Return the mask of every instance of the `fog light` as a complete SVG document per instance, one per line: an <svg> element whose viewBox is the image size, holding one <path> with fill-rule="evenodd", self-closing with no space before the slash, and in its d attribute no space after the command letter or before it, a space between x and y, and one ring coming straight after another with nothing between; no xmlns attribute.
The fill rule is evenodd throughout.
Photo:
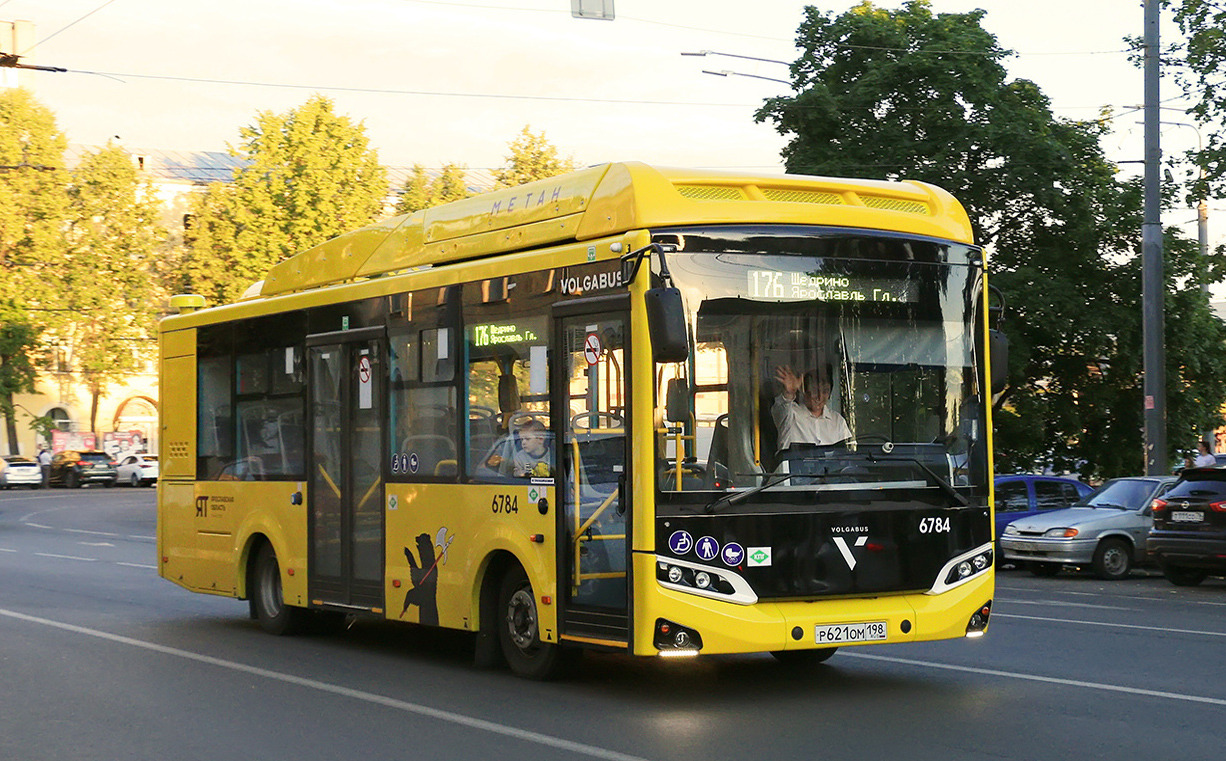
<svg viewBox="0 0 1226 761"><path fill-rule="evenodd" d="M683 577L683 570L678 566L670 566L667 571L668 579L672 584L680 583Z"/></svg>
<svg viewBox="0 0 1226 761"><path fill-rule="evenodd" d="M676 648L688 648L691 644L691 639L689 635L685 630L676 632L673 638L673 643Z"/></svg>
<svg viewBox="0 0 1226 761"><path fill-rule="evenodd" d="M706 572L701 571L695 574L695 583L697 587L704 589L709 588L711 583L711 576Z"/></svg>

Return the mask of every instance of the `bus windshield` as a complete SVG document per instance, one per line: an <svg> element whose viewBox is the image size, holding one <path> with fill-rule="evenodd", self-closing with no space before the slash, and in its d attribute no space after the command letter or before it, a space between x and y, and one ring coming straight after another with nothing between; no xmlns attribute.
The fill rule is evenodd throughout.
<svg viewBox="0 0 1226 761"><path fill-rule="evenodd" d="M848 230L778 229L698 230L656 236L679 250L664 255L675 285L682 293L694 346L687 363L658 365L657 481L662 506L696 504L714 507L800 503L810 506L853 499L916 500L931 504L966 504L961 491L986 492L986 448L977 357L982 327L979 317L983 283L977 248L948 242Z"/></svg>

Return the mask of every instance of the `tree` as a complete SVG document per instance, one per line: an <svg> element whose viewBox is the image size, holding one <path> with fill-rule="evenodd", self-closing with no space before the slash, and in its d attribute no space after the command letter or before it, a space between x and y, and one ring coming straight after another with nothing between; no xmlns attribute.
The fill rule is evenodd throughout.
<svg viewBox="0 0 1226 761"><path fill-rule="evenodd" d="M497 173L495 179L499 187L511 187L573 171L575 167L573 159L559 159L557 148L547 140L543 131L538 134L531 132L530 126L526 125L518 136L508 144L510 152L506 159L506 164Z"/></svg>
<svg viewBox="0 0 1226 761"><path fill-rule="evenodd" d="M42 317L55 307L58 295L47 279L57 265L64 246L63 229L67 206L66 181L62 158L68 142L56 126L53 114L24 89L0 90L0 415L5 416L8 451L14 452L17 445L13 394L33 391L35 370L33 358L42 330Z"/></svg>
<svg viewBox="0 0 1226 761"><path fill-rule="evenodd" d="M1140 471L1140 193L1135 184L1121 183L1100 148L1101 122L1075 122L1053 118L1047 98L1033 82L1008 79L1001 62L1008 54L981 25L984 11L934 15L928 2L916 0L893 12L864 2L837 17L808 7L797 37L802 54L791 67L795 96L768 99L756 116L791 138L783 153L789 172L923 180L949 189L967 208L979 243L990 246L992 282L1003 291L1008 305L1005 329L1011 338L1010 389L997 401L997 464L1004 469L1030 469L1043 464L1080 469L1087 477ZM1225 396L1222 324L1209 314L1206 299L1183 262L1168 268L1168 301L1184 310L1168 322L1169 419L1172 430L1183 431L1217 419ZM1179 341L1189 327L1197 332L1191 341Z"/></svg>
<svg viewBox="0 0 1226 761"><path fill-rule="evenodd" d="M126 378L152 353L156 311L150 264L166 233L157 225L161 205L150 182L141 179L130 155L118 146L110 145L86 156L72 173L66 234L66 250L52 276L61 310L50 313L48 324L55 339L69 351L74 367L91 394L90 430L96 430L98 404L109 386Z"/></svg>
<svg viewBox="0 0 1226 761"><path fill-rule="evenodd" d="M1222 0L1164 0L1164 5L1174 9L1174 18L1182 33L1182 39L1170 48L1171 63L1176 63L1177 78L1189 100L1196 104L1188 110L1206 137L1200 150L1191 153L1193 161L1203 173L1203 179L1197 179L1192 185L1192 197L1199 199L1226 193L1226 109L1226 3Z"/></svg>
<svg viewBox="0 0 1226 761"><path fill-rule="evenodd" d="M36 373L31 357L38 335L38 331L21 308L13 301L0 301L0 414L6 419L6 434L9 454L18 454L14 398L15 393L33 393Z"/></svg>
<svg viewBox="0 0 1226 761"><path fill-rule="evenodd" d="M348 230L367 224L381 213L388 188L386 170L379 164L376 152L370 148L364 125L334 112L332 100L318 95L284 114L257 112L255 123L240 130L242 143L230 153L245 160L229 184L214 184L193 206L187 252L184 257L184 286L216 302L230 301L240 296L248 285L263 278L270 266Z"/></svg>
<svg viewBox="0 0 1226 761"><path fill-rule="evenodd" d="M407 214L444 203L469 197L472 193L468 189L465 178L466 169L463 165L448 163L434 176L420 164L415 164L410 175L402 186L400 198L395 209L395 214Z"/></svg>

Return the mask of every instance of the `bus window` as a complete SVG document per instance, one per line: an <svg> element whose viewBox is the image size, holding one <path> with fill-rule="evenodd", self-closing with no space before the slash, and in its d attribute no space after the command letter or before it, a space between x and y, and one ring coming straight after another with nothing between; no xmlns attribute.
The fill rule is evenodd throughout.
<svg viewBox="0 0 1226 761"><path fill-rule="evenodd" d="M389 371L389 448L393 477L419 478L454 477L457 472L458 450L456 443L457 393L452 380L454 373L447 328L411 330L389 335L390 352Z"/></svg>
<svg viewBox="0 0 1226 761"><path fill-rule="evenodd" d="M526 317L506 316L506 308L496 307L489 309L474 308L468 316L468 438L469 444L468 475L479 479L524 478L528 472L548 477L552 471L552 465L541 451L525 451L523 432L526 426L532 429L532 450L538 450L541 444L551 451L548 386L547 319L541 316ZM482 316L496 310L498 318L482 322Z"/></svg>
<svg viewBox="0 0 1226 761"><path fill-rule="evenodd" d="M233 457L232 414L230 389L231 385L231 360L228 354L224 356L201 358L198 363L197 442L198 466L198 478L208 480L217 478L223 468Z"/></svg>

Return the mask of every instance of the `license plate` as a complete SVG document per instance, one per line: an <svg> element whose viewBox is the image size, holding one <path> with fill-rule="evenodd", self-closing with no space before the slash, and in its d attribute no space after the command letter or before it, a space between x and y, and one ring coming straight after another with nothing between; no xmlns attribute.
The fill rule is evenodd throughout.
<svg viewBox="0 0 1226 761"><path fill-rule="evenodd" d="M1200 523L1204 521L1204 514L1199 512L1189 511L1172 511L1171 516L1171 522L1188 523Z"/></svg>
<svg viewBox="0 0 1226 761"><path fill-rule="evenodd" d="M887 639L887 624L883 621L828 625L817 625L815 631L816 645L831 645L873 641L883 641Z"/></svg>

